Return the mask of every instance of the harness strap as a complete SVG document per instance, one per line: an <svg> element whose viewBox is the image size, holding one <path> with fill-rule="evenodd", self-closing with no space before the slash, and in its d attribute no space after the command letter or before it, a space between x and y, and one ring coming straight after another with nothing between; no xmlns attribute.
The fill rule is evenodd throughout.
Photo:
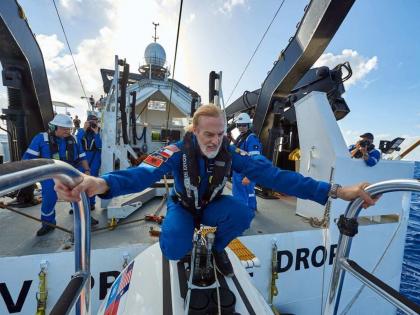
<svg viewBox="0 0 420 315"><path fill-rule="evenodd" d="M59 151L59 147L57 141L57 137L52 133L43 133L43 135L44 141L48 143L50 151L50 158L58 160L60 160ZM75 146L77 142L73 136L70 136L65 138L66 144L66 161L71 163L75 161Z"/></svg>
<svg viewBox="0 0 420 315"><path fill-rule="evenodd" d="M199 171L199 158L201 154L198 147L194 146L193 139L193 135L191 132L187 132L184 137L184 144L182 150L182 157L181 174L183 178L184 189L183 193L176 192L176 199L193 215L195 225L197 228L200 224L203 211L207 204L221 194L227 180L227 177L230 172L231 164L231 156L228 150L228 139L224 137L222 145L218 154L214 160L214 166L209 176L206 190L201 199L199 195L200 180Z"/></svg>
<svg viewBox="0 0 420 315"><path fill-rule="evenodd" d="M234 145L239 148L247 139L252 133L253 132L249 129L248 131L243 134L240 134L234 142Z"/></svg>
<svg viewBox="0 0 420 315"><path fill-rule="evenodd" d="M83 136L82 139L82 145L85 151L85 152L90 151L97 151L101 150L97 148L95 140L95 136L94 133L92 138L91 136L91 140L89 145L89 140L88 135L92 136L92 132L86 131Z"/></svg>

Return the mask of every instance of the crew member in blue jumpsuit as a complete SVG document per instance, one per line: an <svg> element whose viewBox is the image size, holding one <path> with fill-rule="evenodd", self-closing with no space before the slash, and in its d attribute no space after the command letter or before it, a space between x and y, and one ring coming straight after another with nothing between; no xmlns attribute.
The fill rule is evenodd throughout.
<svg viewBox="0 0 420 315"><path fill-rule="evenodd" d="M88 116L83 128L79 128L76 135L78 141L81 145L86 154L86 158L88 162L90 169L90 176L98 177L101 164L101 156L102 142L100 134L100 129L98 123L98 119L96 115L92 114ZM95 209L96 200L96 196L92 196L90 199L90 209L93 210Z"/></svg>
<svg viewBox="0 0 420 315"><path fill-rule="evenodd" d="M232 240L240 235L249 227L255 212L232 196L221 194L231 168L236 172L241 173L257 183L263 183L265 187L304 199L309 199L324 205L329 197L350 200L360 196L365 200L365 205L373 205L374 201L363 189L367 183L346 187L315 180L292 171L282 170L273 166L271 162L261 155L251 156L246 152L227 143L223 114L219 108L213 105L201 105L195 113L190 130L181 141L165 147L150 155L138 167L112 172L99 177L85 176L83 181L76 187L68 187L57 179L55 188L61 198L71 201L79 200L80 192L85 191L89 196L96 194L103 198L110 198L120 195L138 192L149 187L169 172L173 173L174 185L167 203L167 213L162 226L160 237L160 246L164 257L174 260L180 259L192 249L192 239L194 228L199 223L217 227L215 242L214 255L217 267L226 276L233 276L233 268L224 249Z"/></svg>
<svg viewBox="0 0 420 315"><path fill-rule="evenodd" d="M237 117L236 124L240 134L234 142L235 146L242 150L247 152L251 156L260 155L262 148L261 144L256 135L250 130L251 124L251 120L249 115L245 113L242 113ZM248 207L255 211L257 210L257 203L255 193L255 182L249 180L247 177L240 173L234 171L232 178L232 193L235 198L248 205Z"/></svg>
<svg viewBox="0 0 420 315"><path fill-rule="evenodd" d="M373 143L374 137L372 133L367 132L359 136L361 139L354 145L349 145L349 151L352 158L359 158L364 160L367 166L371 167L377 164L381 158L381 154L375 147Z"/></svg>
<svg viewBox="0 0 420 315"><path fill-rule="evenodd" d="M39 158L50 158L64 161L75 167L81 166L87 173L89 169L85 153L75 137L71 133L73 125L71 117L63 114L57 114L49 124L49 131L40 133L35 136L23 156L24 160ZM41 221L56 224L55 207L57 199L57 195L54 189L54 182L52 179L41 182L42 190ZM42 227L37 232L38 237L44 235L54 230L54 227L42 223Z"/></svg>

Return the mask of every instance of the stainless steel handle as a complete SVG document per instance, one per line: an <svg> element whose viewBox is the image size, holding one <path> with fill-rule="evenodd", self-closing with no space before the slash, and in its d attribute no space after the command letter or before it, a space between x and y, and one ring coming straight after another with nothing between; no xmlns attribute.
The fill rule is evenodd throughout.
<svg viewBox="0 0 420 315"><path fill-rule="evenodd" d="M346 270L351 270L348 266L348 258L350 251L352 237L340 234L338 242L337 252L332 271L332 274L325 309L323 314L337 314ZM380 182L369 186L365 190L372 196L391 192L406 191L420 192L420 181L414 180L400 179L402 180L392 180ZM380 283L373 280L381 281L372 275L372 279L368 279L357 270L354 271L355 268L351 268L355 276L364 283L374 289L395 306L403 310L409 314L418 314L409 303L404 303L396 298L389 292L387 292L376 283ZM352 219L357 218L362 208L363 203L363 199L359 198L349 204L344 214L345 218Z"/></svg>
<svg viewBox="0 0 420 315"><path fill-rule="evenodd" d="M67 163L58 160L40 159L14 162L0 165L0 196L46 179L58 179L70 187L78 185L83 179L82 174L77 170ZM80 294L76 304L76 314L81 315L90 315L90 260L90 215L88 198L85 193L81 193L81 201L72 203L74 211L74 231L75 253L75 274L83 274L87 275L87 280Z"/></svg>

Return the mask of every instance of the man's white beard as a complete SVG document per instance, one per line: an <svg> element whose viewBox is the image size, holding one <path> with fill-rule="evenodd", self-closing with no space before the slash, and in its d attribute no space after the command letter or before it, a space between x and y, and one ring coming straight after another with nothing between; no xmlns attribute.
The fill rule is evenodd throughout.
<svg viewBox="0 0 420 315"><path fill-rule="evenodd" d="M198 139L197 137L197 141L199 145L201 151L203 155L205 155L208 159L212 159L216 157L219 152L220 148L222 144L222 142L221 141L217 149L217 150L211 152L207 152L206 150L206 146L202 145Z"/></svg>

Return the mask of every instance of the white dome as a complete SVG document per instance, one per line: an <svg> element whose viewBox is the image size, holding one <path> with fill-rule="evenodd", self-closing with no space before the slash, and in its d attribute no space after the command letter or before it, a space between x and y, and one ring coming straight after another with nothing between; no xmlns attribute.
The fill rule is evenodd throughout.
<svg viewBox="0 0 420 315"><path fill-rule="evenodd" d="M145 50L144 57L146 61L146 63L163 67L166 61L166 54L164 48L159 44L155 42L148 45Z"/></svg>

